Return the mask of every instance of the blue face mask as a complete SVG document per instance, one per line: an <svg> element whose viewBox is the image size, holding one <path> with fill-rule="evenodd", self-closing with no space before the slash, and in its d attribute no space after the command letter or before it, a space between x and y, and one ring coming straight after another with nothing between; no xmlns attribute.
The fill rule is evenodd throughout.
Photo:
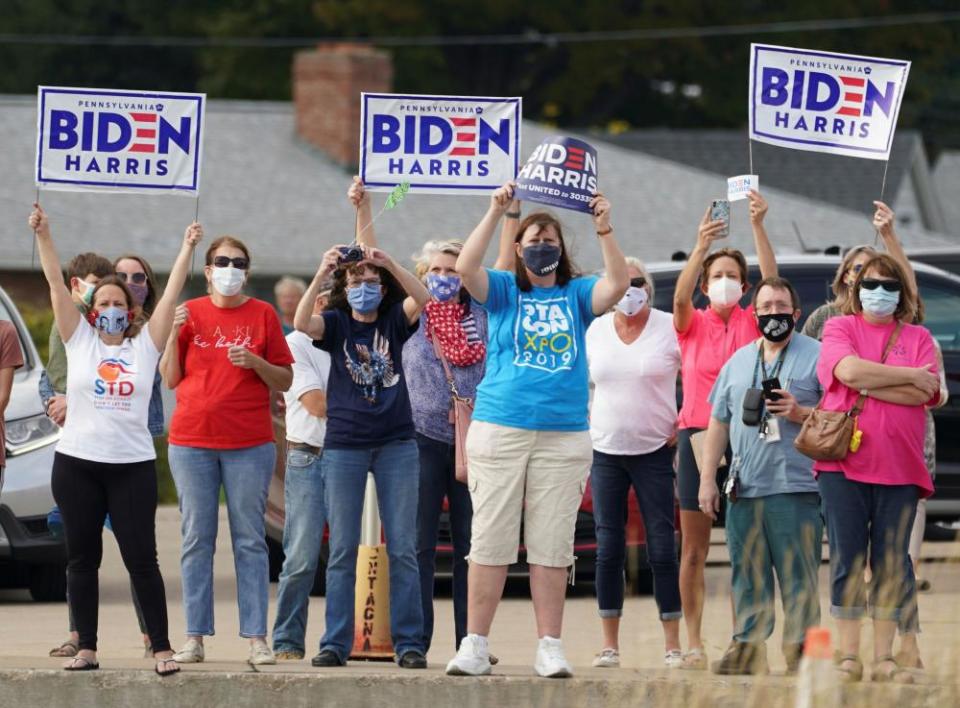
<svg viewBox="0 0 960 708"><path fill-rule="evenodd" d="M103 310L94 312L93 325L100 331L105 334L110 335L122 334L127 328L129 324L129 315L128 311L117 307L110 307Z"/></svg>
<svg viewBox="0 0 960 708"><path fill-rule="evenodd" d="M545 242L523 247L522 254L523 262L526 268L538 276L546 276L553 272L558 268L561 257L561 247Z"/></svg>
<svg viewBox="0 0 960 708"><path fill-rule="evenodd" d="M460 277L456 275L445 276L431 273L426 276L426 287L430 294L438 301L442 302L449 301L457 295L461 286L461 281Z"/></svg>
<svg viewBox="0 0 960 708"><path fill-rule="evenodd" d="M357 286L348 288L346 292L347 300L352 309L362 314L367 314L376 310L382 301L381 285L373 283L363 283Z"/></svg>
<svg viewBox="0 0 960 708"><path fill-rule="evenodd" d="M881 287L871 290L861 287L859 291L859 296L863 310L869 314L878 317L885 317L893 314L899 305L901 293L898 291L890 292Z"/></svg>

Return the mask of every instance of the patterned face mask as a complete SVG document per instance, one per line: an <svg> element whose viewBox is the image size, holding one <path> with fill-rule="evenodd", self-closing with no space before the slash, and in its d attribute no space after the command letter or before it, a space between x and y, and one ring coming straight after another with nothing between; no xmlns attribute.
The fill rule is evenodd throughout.
<svg viewBox="0 0 960 708"><path fill-rule="evenodd" d="M440 275L431 273L426 276L426 288L434 299L440 302L445 302L454 298L459 292L461 285L461 278L457 275Z"/></svg>

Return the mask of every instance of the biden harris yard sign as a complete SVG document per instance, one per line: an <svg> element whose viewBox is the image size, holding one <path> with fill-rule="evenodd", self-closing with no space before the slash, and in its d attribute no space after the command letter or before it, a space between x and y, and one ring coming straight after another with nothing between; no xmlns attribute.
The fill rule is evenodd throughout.
<svg viewBox="0 0 960 708"><path fill-rule="evenodd" d="M518 174L515 198L522 200L590 213L589 203L597 190L598 166L596 149L585 142L571 137L555 136L545 140L537 147Z"/></svg>
<svg viewBox="0 0 960 708"><path fill-rule="evenodd" d="M50 87L38 87L38 128L36 185L44 189L75 191L101 191L143 193L164 193L194 196L199 192L205 95L173 93Z"/></svg>
<svg viewBox="0 0 960 708"><path fill-rule="evenodd" d="M751 48L749 110L750 138L762 142L797 149L881 160L888 159L911 62L766 45L752 44Z"/></svg>
<svg viewBox="0 0 960 708"><path fill-rule="evenodd" d="M361 99L360 176L370 191L390 191L399 183L409 182L411 192L447 194L475 194L495 189L516 176L520 143L521 98L383 94L363 93Z"/></svg>

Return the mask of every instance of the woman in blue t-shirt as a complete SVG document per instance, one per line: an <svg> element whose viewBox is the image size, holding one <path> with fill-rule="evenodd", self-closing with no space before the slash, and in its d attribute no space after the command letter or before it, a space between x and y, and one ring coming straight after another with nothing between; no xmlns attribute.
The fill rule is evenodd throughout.
<svg viewBox="0 0 960 708"><path fill-rule="evenodd" d="M362 261L345 262L347 247L335 246L327 252L295 315L295 327L313 337L315 345L332 355L327 392L327 423L321 464L329 526L329 559L327 569L326 630L313 666L344 666L353 646L356 565L367 473L373 471L389 559L391 632L398 662L403 668L426 668L423 641L423 620L416 549L419 461L411 408L402 362L403 345L419 327L420 313L431 297L421 282L381 250L361 245ZM327 309L320 315L312 315L313 304L325 280L333 275L333 285Z"/></svg>
<svg viewBox="0 0 960 708"><path fill-rule="evenodd" d="M469 484L474 511L469 573L468 632L446 670L450 674L483 674L491 672L487 638L510 564L516 563L522 514L531 589L540 640L534 668L540 676L563 677L573 675L560 641L567 569L572 565L575 522L593 456L588 421L588 375L584 337L591 320L617 303L630 284L626 262L612 234L609 201L598 192L590 204L607 276L580 276L569 258L558 219L545 212L533 212L521 222L515 240L516 261L515 274L486 269L481 265L496 226L513 198L514 184L508 183L493 193L488 212L465 243L456 268L468 292L488 312L488 335L486 374L477 391L476 407L467 441Z"/></svg>

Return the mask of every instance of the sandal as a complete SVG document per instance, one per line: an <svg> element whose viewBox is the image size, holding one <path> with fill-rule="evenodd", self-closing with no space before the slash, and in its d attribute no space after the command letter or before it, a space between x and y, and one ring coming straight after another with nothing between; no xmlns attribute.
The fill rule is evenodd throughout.
<svg viewBox="0 0 960 708"><path fill-rule="evenodd" d="M71 658L76 656L79 650L78 644L77 640L69 639L58 647L50 650L49 657L66 658Z"/></svg>
<svg viewBox="0 0 960 708"><path fill-rule="evenodd" d="M861 659L856 655L848 654L837 657L836 670L840 676L841 683L853 683L862 681L864 667ZM851 662L854 666L846 668L842 665L846 662Z"/></svg>
<svg viewBox="0 0 960 708"><path fill-rule="evenodd" d="M700 647L691 649L683 654L683 661L679 668L683 670L706 670L708 667L708 660L704 649Z"/></svg>
<svg viewBox="0 0 960 708"><path fill-rule="evenodd" d="M164 677L172 675L181 671L180 667L172 657L165 659L159 659L156 661L155 672L158 676ZM161 670L162 665L171 665L174 667Z"/></svg>
<svg viewBox="0 0 960 708"><path fill-rule="evenodd" d="M879 683L913 684L915 679L912 673L898 664L894 656L890 655L886 655L875 660L871 672L871 681ZM887 672L880 669L880 665L886 663L891 663L894 667L891 671Z"/></svg>
<svg viewBox="0 0 960 708"><path fill-rule="evenodd" d="M91 671L100 669L99 663L90 660L80 656L75 656L71 663L63 667L64 670L69 671Z"/></svg>

